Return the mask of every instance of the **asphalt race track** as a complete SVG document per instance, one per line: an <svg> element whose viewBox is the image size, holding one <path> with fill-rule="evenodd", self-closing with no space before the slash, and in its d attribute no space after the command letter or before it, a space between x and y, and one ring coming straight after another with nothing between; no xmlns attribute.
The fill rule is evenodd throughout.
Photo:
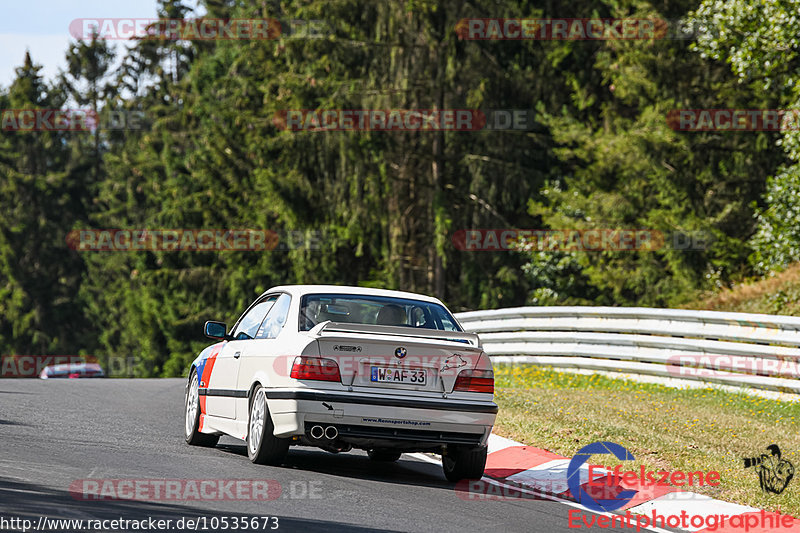
<svg viewBox="0 0 800 533"><path fill-rule="evenodd" d="M291 448L286 464L277 468L250 464L242 441L224 437L214 450L187 446L183 439L183 379L140 380L97 379L69 380L3 379L0 384L0 519L27 518L38 524L39 517L101 520L146 518L180 520L206 516L206 530L211 530L210 517L278 517L279 530L318 531L514 531L555 533L568 531L567 512L574 508L557 502L536 500L464 501L444 478L440 466L405 455L397 464L372 463L362 451L335 455L312 448ZM85 479L276 480L281 486L280 496L270 502L236 498L219 501L110 500L89 502L69 492L72 483ZM270 521L248 530L270 530L274 522ZM7 521L1 531L23 530ZM75 528L59 527L50 530L81 531Z"/></svg>

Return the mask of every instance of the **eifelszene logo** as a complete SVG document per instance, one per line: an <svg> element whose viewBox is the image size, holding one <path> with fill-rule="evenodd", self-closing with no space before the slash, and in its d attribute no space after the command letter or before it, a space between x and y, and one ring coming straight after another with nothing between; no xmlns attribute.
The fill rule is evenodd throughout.
<svg viewBox="0 0 800 533"><path fill-rule="evenodd" d="M761 488L763 491L778 494L782 493L792 479L794 474L794 467L790 461L781 458L781 452L779 446L775 444L771 444L765 449L769 450L770 454L762 454L758 457L744 458L744 467L749 468L754 467L758 475Z"/></svg>
<svg viewBox="0 0 800 533"><path fill-rule="evenodd" d="M621 445L608 441L598 441L581 448L570 461L567 472L568 485L571 493L578 503L593 511L606 512L615 510L623 506L634 497L637 491L633 490L623 490L617 494L615 498L596 500L583 489L581 482L581 468L593 454L613 454L619 461L631 461L635 459L633 455Z"/></svg>
<svg viewBox="0 0 800 533"><path fill-rule="evenodd" d="M622 465L613 466L589 465L587 469L582 467L593 454L611 454L621 461L632 461L636 459L624 446L608 441L599 441L584 447L570 461L567 472L567 479L570 492L578 503L593 511L606 512L618 509L626 505L641 491L645 493L651 491L656 487L716 486L720 485L720 475L718 471L648 470L641 464L637 470L624 470ZM597 494L615 495L604 499L595 499ZM582 474L586 474L586 481L581 480Z"/></svg>

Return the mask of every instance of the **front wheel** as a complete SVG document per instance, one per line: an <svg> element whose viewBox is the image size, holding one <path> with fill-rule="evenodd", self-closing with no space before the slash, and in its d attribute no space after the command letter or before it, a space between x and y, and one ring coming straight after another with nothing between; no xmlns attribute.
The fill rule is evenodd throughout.
<svg viewBox="0 0 800 533"><path fill-rule="evenodd" d="M452 482L456 482L465 479L477 480L482 478L487 458L487 447L477 447L475 448L453 448L449 449L443 454L442 459L443 470L446 478Z"/></svg>
<svg viewBox="0 0 800 533"><path fill-rule="evenodd" d="M252 462L257 464L280 465L289 450L289 439L274 437L274 426L269 413L265 389L259 386L254 393L250 409L248 426L247 445L248 456Z"/></svg>
<svg viewBox="0 0 800 533"><path fill-rule="evenodd" d="M185 399L185 440L190 445L206 447L214 447L218 443L219 435L205 434L200 432L198 428L199 426L200 412L198 379L196 371L192 370L189 387L187 387Z"/></svg>

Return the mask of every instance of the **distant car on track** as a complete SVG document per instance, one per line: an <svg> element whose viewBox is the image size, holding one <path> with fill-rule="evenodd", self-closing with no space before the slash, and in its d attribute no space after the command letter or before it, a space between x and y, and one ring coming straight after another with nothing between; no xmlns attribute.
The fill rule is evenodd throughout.
<svg viewBox="0 0 800 533"><path fill-rule="evenodd" d="M494 378L491 364L476 335L464 332L458 322L438 299L411 293L353 287L296 285L271 288L251 304L229 332L225 323L206 321L204 334L221 341L203 350L191 365L185 395L185 439L190 445L214 446L223 433L246 441L249 459L258 464L280 464L291 445L315 446L334 453L361 448L375 461L396 461L403 452L432 452L442 454L443 471L450 481L481 478L487 455L486 444L498 410L493 400Z"/></svg>
<svg viewBox="0 0 800 533"><path fill-rule="evenodd" d="M102 367L96 363L67 363L63 364L49 365L42 369L39 377L42 379L65 378L99 378L106 377Z"/></svg>

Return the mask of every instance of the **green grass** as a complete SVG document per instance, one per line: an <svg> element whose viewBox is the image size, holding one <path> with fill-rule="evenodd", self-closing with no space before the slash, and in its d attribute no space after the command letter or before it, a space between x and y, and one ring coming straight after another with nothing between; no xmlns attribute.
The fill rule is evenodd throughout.
<svg viewBox="0 0 800 533"><path fill-rule="evenodd" d="M695 300L680 306L681 308L721 311L775 314L800 316L800 264L795 264L783 271L762 279L736 284L731 288L714 293L706 293Z"/></svg>
<svg viewBox="0 0 800 533"><path fill-rule="evenodd" d="M800 403L789 403L715 389L679 389L600 376L560 372L536 366L514 365L496 365L496 399L500 409L495 430L497 434L569 457L589 443L600 440L613 441L627 448L637 460L625 463L625 469L637 470L641 464L648 470L718 471L722 480L719 486L691 487L687 489L724 500L774 511L800 516ZM744 468L742 458L767 453L765 447L774 443L780 446L784 458L793 463L798 471L784 492L778 495L761 492L756 471ZM609 456L594 456L592 463L613 466L620 463Z"/></svg>

